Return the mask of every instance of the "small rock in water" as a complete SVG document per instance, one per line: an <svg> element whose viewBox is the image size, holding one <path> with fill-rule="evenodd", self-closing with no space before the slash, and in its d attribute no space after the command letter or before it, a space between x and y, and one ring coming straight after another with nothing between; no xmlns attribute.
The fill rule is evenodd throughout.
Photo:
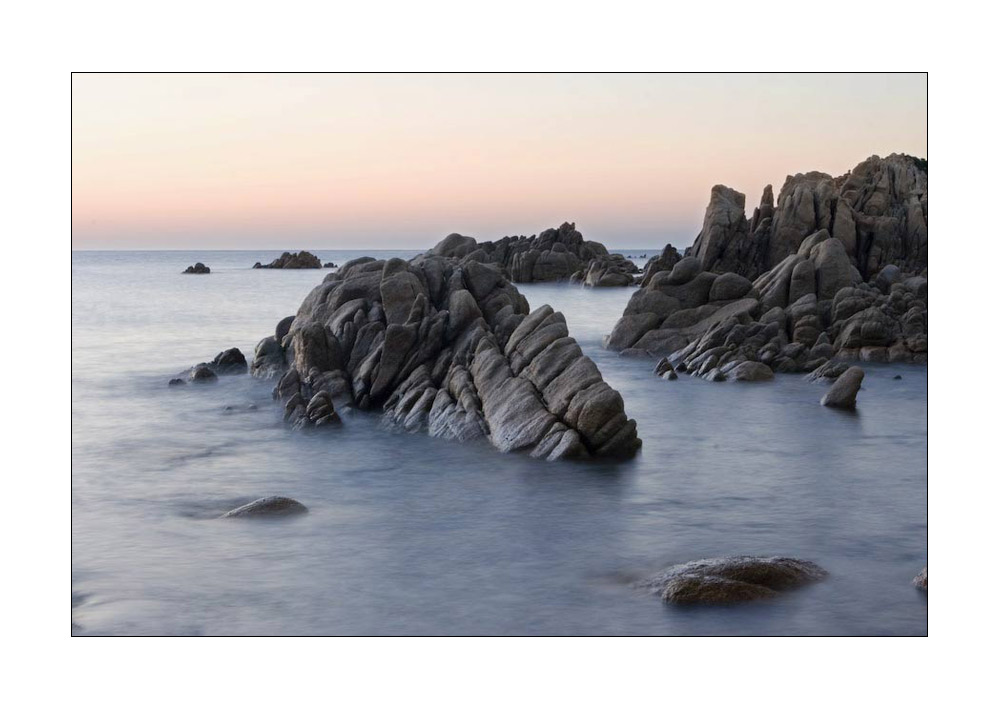
<svg viewBox="0 0 1000 709"><path fill-rule="evenodd" d="M912 582L914 586L918 588L926 591L928 587L927 567L925 566L921 572L914 578Z"/></svg>
<svg viewBox="0 0 1000 709"><path fill-rule="evenodd" d="M211 272L209 267L204 264L198 261L195 265L187 267L183 273L186 274L208 274Z"/></svg>
<svg viewBox="0 0 1000 709"><path fill-rule="evenodd" d="M183 379L179 378L174 378L169 380L168 386L179 386L187 384Z"/></svg>
<svg viewBox="0 0 1000 709"><path fill-rule="evenodd" d="M203 364L196 365L191 371L189 377L191 381L203 383L212 382L217 380L217 376L207 364L201 363Z"/></svg>
<svg viewBox="0 0 1000 709"><path fill-rule="evenodd" d="M248 370L247 362L244 355L239 349L234 347L219 353L216 356L209 365L216 373L221 375L238 374L245 374Z"/></svg>
<svg viewBox="0 0 1000 709"><path fill-rule="evenodd" d="M856 405L856 397L865 375L863 368L852 366L840 375L820 401L823 406L854 409Z"/></svg>
<svg viewBox="0 0 1000 709"><path fill-rule="evenodd" d="M280 496L272 496L259 499L225 513L220 518L270 517L279 516L285 516L304 513L308 511L306 507L294 499Z"/></svg>
<svg viewBox="0 0 1000 709"><path fill-rule="evenodd" d="M893 377L894 380L901 380L902 378L902 376L898 374Z"/></svg>
<svg viewBox="0 0 1000 709"><path fill-rule="evenodd" d="M660 595L664 602L679 604L726 604L774 597L780 592L821 580L827 576L827 572L812 562L791 558L777 557L738 556L694 561L670 567L660 574L637 584L638 588L644 588Z"/></svg>

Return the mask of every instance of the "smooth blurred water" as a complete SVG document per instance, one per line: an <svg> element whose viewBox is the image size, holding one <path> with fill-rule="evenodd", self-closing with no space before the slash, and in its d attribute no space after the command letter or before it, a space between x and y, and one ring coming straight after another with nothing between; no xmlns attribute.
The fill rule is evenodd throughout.
<svg viewBox="0 0 1000 709"><path fill-rule="evenodd" d="M623 397L645 443L637 459L622 463L549 463L496 452L484 443L460 444L417 435L385 433L374 415L346 415L343 429L310 435L286 430L266 383L246 377L222 377L216 386L167 388L169 377L234 345L248 354L328 271L250 270L254 261L270 261L277 252L78 252L73 254L73 623L78 634L926 634L928 601L908 582L926 564L926 367L870 364L855 415L820 407L823 386L787 374L768 384L711 383L685 376L668 382L652 375L652 361L621 358L600 348L633 289L590 290L567 285L521 286L533 307L546 303L565 313L572 333ZM679 561L729 554L781 554L813 560L832 572L828 580L770 601L729 608L675 608L631 590L628 581ZM288 495L310 507L307 516L275 521L216 520L216 514L269 493ZM213 269L209 276L181 275L180 270L200 259ZM325 251L317 256L340 263L361 253ZM370 252L381 257L416 252Z"/></svg>

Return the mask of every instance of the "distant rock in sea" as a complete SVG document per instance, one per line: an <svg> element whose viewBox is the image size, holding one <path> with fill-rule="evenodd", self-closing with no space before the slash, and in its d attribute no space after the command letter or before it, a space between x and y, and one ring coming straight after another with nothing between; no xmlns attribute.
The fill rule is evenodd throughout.
<svg viewBox="0 0 1000 709"><path fill-rule="evenodd" d="M626 416L621 395L604 381L598 369L569 334L564 317L547 305L529 312L527 301L505 277L499 265L429 252L410 260L361 258L346 263L309 294L286 329L287 318L257 346L250 373L259 377L280 377L274 395L286 406L286 418L296 426L316 424L338 402L362 409L381 409L387 426L462 441L485 437L500 451L523 451L546 459L632 456L641 444L634 421ZM455 247L439 250L454 254Z"/></svg>
<svg viewBox="0 0 1000 709"><path fill-rule="evenodd" d="M258 262L254 264L253 269L318 269L323 266L319 258L307 251L293 252L284 252L280 257L265 265Z"/></svg>
<svg viewBox="0 0 1000 709"><path fill-rule="evenodd" d="M638 583L637 587L659 595L664 602L675 604L727 604L772 598L782 592L824 579L828 575L826 571L812 562L782 557L737 556L714 559L704 559L674 566L651 578Z"/></svg>
<svg viewBox="0 0 1000 709"><path fill-rule="evenodd" d="M323 264L323 268L337 268L337 264L332 262L327 262Z"/></svg>
<svg viewBox="0 0 1000 709"><path fill-rule="evenodd" d="M248 373L248 366L245 356L238 348L232 348L219 353L211 362L201 362L180 375L193 382L212 382L216 380L218 375L236 375ZM173 386L185 383L183 378L173 378L167 384Z"/></svg>
<svg viewBox="0 0 1000 709"><path fill-rule="evenodd" d="M211 272L210 268L201 262L198 262L192 266L187 267L183 272L185 274L208 274Z"/></svg>
<svg viewBox="0 0 1000 709"><path fill-rule="evenodd" d="M453 233L433 247L429 254L458 259L461 263L474 262L496 266L513 283L525 283L570 280L592 286L623 286L633 284L633 274L640 273L636 266L620 254L610 254L605 246L598 242L585 240L574 224L566 222L557 228L548 229L535 236L509 236L494 242L490 241L478 242L472 237Z"/></svg>

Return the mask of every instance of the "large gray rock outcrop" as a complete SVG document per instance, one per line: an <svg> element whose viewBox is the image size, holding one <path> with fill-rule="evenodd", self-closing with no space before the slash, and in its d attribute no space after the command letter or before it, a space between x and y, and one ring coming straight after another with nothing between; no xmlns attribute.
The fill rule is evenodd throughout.
<svg viewBox="0 0 1000 709"><path fill-rule="evenodd" d="M752 279L774 268L789 256L798 252L804 240L814 233L824 230L843 246L847 261L866 279L874 278L886 265L894 265L906 272L920 274L927 266L927 161L904 155L894 154L884 158L872 156L843 176L833 177L821 172L800 173L786 178L775 203L771 186L766 187L760 203L749 221L744 214L745 195L724 185L713 186L702 229L688 253L700 259L705 270L738 273Z"/></svg>
<svg viewBox="0 0 1000 709"><path fill-rule="evenodd" d="M827 575L826 571L812 562L792 558L775 557L738 556L715 559L704 559L674 566L655 576L637 584L638 587L659 595L664 602L676 604L726 604L771 598L782 592L824 579Z"/></svg>
<svg viewBox="0 0 1000 709"><path fill-rule="evenodd" d="M284 403L286 419L294 425L313 425L331 410L333 402L363 409L381 409L387 426L457 440L486 438L500 451L524 451L546 458L631 457L641 445L634 420L627 418L621 396L605 382L597 368L569 335L564 317L547 305L529 312L528 303L497 266L469 259L471 242L450 236L440 251L466 253L465 259L428 253L408 261L361 259L345 264L308 295L280 341L280 329L259 343L251 369L256 377L280 377L274 395Z"/></svg>

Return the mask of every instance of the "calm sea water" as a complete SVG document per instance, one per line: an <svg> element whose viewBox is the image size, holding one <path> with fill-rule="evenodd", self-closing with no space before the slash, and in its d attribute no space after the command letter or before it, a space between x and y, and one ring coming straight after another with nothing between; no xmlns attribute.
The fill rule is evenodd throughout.
<svg viewBox="0 0 1000 709"><path fill-rule="evenodd" d="M72 483L73 505L72 620L77 634L925 634L927 598L908 584L926 562L926 367L870 365L856 415L819 407L823 387L789 374L765 384L711 383L685 376L668 383L651 374L652 362L619 358L600 347L633 290L587 290L567 285L522 286L532 307L547 303L566 314L571 332L623 397L645 443L639 458L625 463L548 463L493 451L486 443L462 444L381 431L375 415L347 415L343 429L316 436L287 431L270 396L271 384L244 377L223 377L217 386L167 388L170 376L233 345L248 353L329 271L251 271L251 264L278 256L276 252L78 252L73 255ZM678 609L632 591L628 582L679 561L729 554L787 554L815 561L831 572L829 580L769 602L726 608ZM270 493L292 496L311 509L300 518L259 522L212 518L239 504ZM209 276L181 276L180 270L200 259L214 270ZM319 258L340 263L363 252L319 251ZM370 252L377 257L415 252Z"/></svg>

